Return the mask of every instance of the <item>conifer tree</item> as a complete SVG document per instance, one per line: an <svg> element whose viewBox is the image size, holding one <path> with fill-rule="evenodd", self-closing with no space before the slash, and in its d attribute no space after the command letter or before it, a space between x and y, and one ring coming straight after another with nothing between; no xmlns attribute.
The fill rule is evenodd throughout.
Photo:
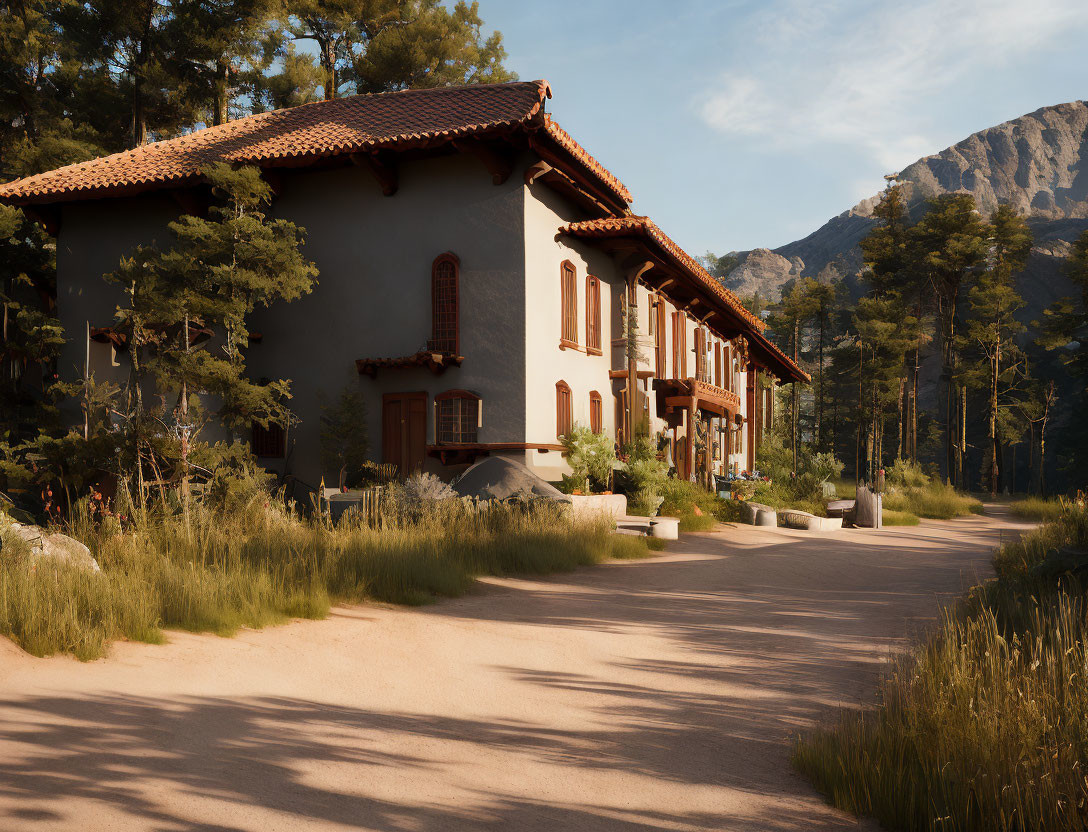
<svg viewBox="0 0 1088 832"><path fill-rule="evenodd" d="M1007 409L1006 399L1018 366L1022 364L1023 354L1013 339L1025 329L1014 314L1025 305L1015 287L1014 278L1025 266L1032 243L1032 234L1024 219L1008 205L1001 205L990 217L991 241L985 271L967 294L971 316L966 327L967 349L978 347L983 356L985 368L979 375L981 384L987 391L988 407L988 449L983 478L989 482L992 497L997 495L1000 476L1002 411Z"/></svg>
<svg viewBox="0 0 1088 832"><path fill-rule="evenodd" d="M204 171L222 203L211 208L207 218L184 216L170 224L175 244L165 251L141 246L108 278L125 288L129 301L117 311L119 325L127 330L133 364L133 406L142 419L144 377L151 377L159 391L177 396L171 416L180 444L183 483L188 477L188 447L201 426L203 404L197 396L205 395L218 404L214 416L233 431L251 423L287 422L292 417L286 403L290 395L288 380L274 380L262 385L246 376L247 318L257 306L296 299L313 288L318 271L301 253L305 232L289 221L269 218L265 211L272 192L255 167L234 170L222 163ZM141 351L147 351L146 361L141 361Z"/></svg>
<svg viewBox="0 0 1088 832"><path fill-rule="evenodd" d="M941 342L945 453L945 469L949 480L958 486L963 484L962 467L963 447L958 428L966 416L957 404L959 388L958 339L964 290L973 282L985 260L989 247L989 227L978 214L973 197L968 194L944 194L932 201L928 210L910 232L910 260L924 277L927 289L934 298Z"/></svg>

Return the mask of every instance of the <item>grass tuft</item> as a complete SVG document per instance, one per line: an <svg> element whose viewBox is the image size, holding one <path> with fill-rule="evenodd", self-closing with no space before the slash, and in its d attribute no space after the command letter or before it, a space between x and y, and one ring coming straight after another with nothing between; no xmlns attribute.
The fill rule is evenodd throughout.
<svg viewBox="0 0 1088 832"><path fill-rule="evenodd" d="M888 830L959 830L963 832L1079 831L1088 827L1088 615L1088 599L1077 576L1085 563L1067 554L1088 547L1088 513L1079 509L1001 549L994 558L998 578L974 589L958 610L946 613L936 633L897 663L883 681L879 707L847 711L833 724L799 739L793 761L837 807L875 818Z"/></svg>
<svg viewBox="0 0 1088 832"><path fill-rule="evenodd" d="M1038 497L1029 497L1013 501L1009 505L1009 510L1015 516L1021 519L1042 522L1051 522L1059 519L1065 509L1059 499L1046 499Z"/></svg>
<svg viewBox="0 0 1088 832"><path fill-rule="evenodd" d="M21 539L4 537L0 558L0 632L36 656L68 652L85 661L103 655L112 639L162 642L164 627L229 635L244 627L263 627L295 617L324 618L332 603L374 600L413 605L465 594L479 575L535 575L568 570L614 558L646 557L652 549L643 538L613 535L607 521L575 522L552 505L477 507L450 499L419 512L390 511L377 528L351 521L334 527L296 514L275 502L261 499L232 514L194 503L187 523L179 513L153 516L124 531L77 517L69 532L89 546L102 568L97 574L62 562L31 557Z"/></svg>

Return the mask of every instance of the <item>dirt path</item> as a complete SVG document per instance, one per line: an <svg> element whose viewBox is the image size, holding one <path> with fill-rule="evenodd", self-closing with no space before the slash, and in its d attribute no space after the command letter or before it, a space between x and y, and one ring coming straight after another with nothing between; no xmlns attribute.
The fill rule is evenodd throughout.
<svg viewBox="0 0 1088 832"><path fill-rule="evenodd" d="M303 622L228 639L172 633L168 646L117 645L108 659L85 665L66 659L33 660L0 638L0 830L130 830L185 831L357 829L380 830L830 830L859 828L855 822L830 809L790 770L788 737L837 705L871 698L882 658L936 612L938 599L986 575L990 551L1012 527L1003 517L986 517L877 532L846 531L818 539L799 532L738 527L686 538L660 559L594 568L544 581L496 580L476 595L422 609L340 608L327 621Z"/></svg>

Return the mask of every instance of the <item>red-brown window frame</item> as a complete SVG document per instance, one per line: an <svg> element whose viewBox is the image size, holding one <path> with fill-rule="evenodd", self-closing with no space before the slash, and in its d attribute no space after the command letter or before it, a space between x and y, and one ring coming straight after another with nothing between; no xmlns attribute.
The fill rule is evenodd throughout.
<svg viewBox="0 0 1088 832"><path fill-rule="evenodd" d="M266 428L258 422L254 421L251 426L251 451L256 457L282 459L286 454L286 432L282 426L274 422L269 422Z"/></svg>
<svg viewBox="0 0 1088 832"><path fill-rule="evenodd" d="M586 280L586 350L588 354L602 355L601 342L601 311L600 280L592 275L587 275Z"/></svg>
<svg viewBox="0 0 1088 832"><path fill-rule="evenodd" d="M596 391L591 391L589 395L589 413L590 427L593 433L600 434L603 432L603 402L600 393Z"/></svg>
<svg viewBox="0 0 1088 832"><path fill-rule="evenodd" d="M572 395L570 386L563 380L556 383L556 437L561 438L568 434L573 427Z"/></svg>
<svg viewBox="0 0 1088 832"><path fill-rule="evenodd" d="M453 389L436 394L433 398L434 414L435 445L475 444L478 440L478 430L480 426L482 400L480 396L470 391L462 389ZM464 423L464 413L458 413L458 436L452 440L443 436L443 419L449 419L450 415L442 415L443 403L453 401L471 401L475 406L472 421L471 436L465 436L463 431Z"/></svg>
<svg viewBox="0 0 1088 832"><path fill-rule="evenodd" d="M459 258L450 251L438 256L432 263L432 336L428 349L456 354L460 354L459 299L459 275L460 267ZM452 270L452 293L440 285L440 268L449 265ZM441 319L445 316L452 317L452 327L444 324ZM443 293L452 295L452 299L443 297ZM452 335L448 334L452 329Z"/></svg>
<svg viewBox="0 0 1088 832"><path fill-rule="evenodd" d="M722 387L722 346L719 341L715 341L714 348L714 384L718 387Z"/></svg>
<svg viewBox="0 0 1088 832"><path fill-rule="evenodd" d="M577 269L571 261L565 260L560 264L561 292L561 331L560 346L578 347L577 279Z"/></svg>

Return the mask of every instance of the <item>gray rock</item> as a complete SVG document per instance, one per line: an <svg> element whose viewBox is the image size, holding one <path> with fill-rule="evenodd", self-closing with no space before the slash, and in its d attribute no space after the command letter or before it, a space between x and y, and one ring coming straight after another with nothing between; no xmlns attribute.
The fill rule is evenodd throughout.
<svg viewBox="0 0 1088 832"><path fill-rule="evenodd" d="M482 459L466 470L453 484L453 488L459 495L484 500L496 499L501 500L540 497L571 503L571 498L532 472L523 464L501 457L488 457Z"/></svg>
<svg viewBox="0 0 1088 832"><path fill-rule="evenodd" d="M97 572L100 568L87 546L69 536L59 533L49 533L39 527L13 522L8 526L9 532L25 541L28 545L32 556L37 557L53 558Z"/></svg>

